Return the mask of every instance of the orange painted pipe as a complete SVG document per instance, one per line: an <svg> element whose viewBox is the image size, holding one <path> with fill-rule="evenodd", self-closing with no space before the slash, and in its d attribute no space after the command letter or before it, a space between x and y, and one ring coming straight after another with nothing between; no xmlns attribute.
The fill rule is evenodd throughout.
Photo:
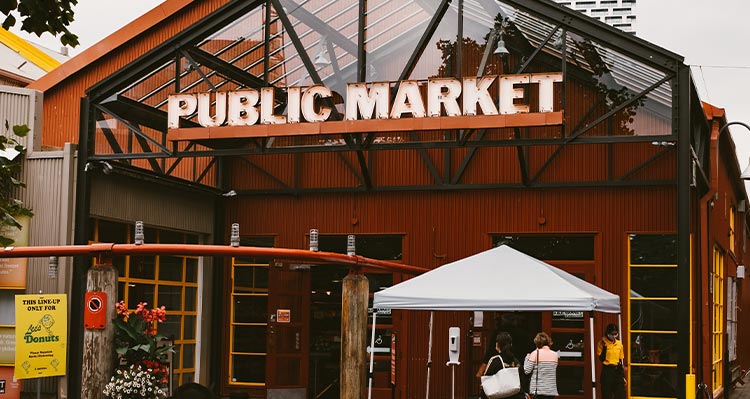
<svg viewBox="0 0 750 399"><path fill-rule="evenodd" d="M255 247L237 247L214 245L173 244L130 244L96 243L88 245L21 247L7 247L0 251L0 258L40 257L59 256L57 257L75 256L110 257L120 255L179 255L202 256L249 256L301 261L313 263L332 263L362 268L368 268L413 274L420 274L430 270L422 267L408 265L395 262L372 259L360 256L351 256L339 253L323 252L316 252L298 249Z"/></svg>

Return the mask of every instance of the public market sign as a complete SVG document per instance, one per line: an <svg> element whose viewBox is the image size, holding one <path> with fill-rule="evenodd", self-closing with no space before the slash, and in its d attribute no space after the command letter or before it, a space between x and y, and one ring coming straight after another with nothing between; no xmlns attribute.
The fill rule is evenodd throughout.
<svg viewBox="0 0 750 399"><path fill-rule="evenodd" d="M66 367L67 333L67 298L65 294L53 294L49 295L15 295L16 327L15 370L14 375L16 379L23 379L65 375Z"/></svg>
<svg viewBox="0 0 750 399"><path fill-rule="evenodd" d="M384 120L414 119L423 121L413 125L416 130L448 129L465 123L467 128L545 125L562 123L562 114L553 109L553 84L562 81L562 73L534 73L526 74L457 78L431 78L426 81L406 80L400 82L391 102L392 82L348 83L344 107L344 121L328 121L333 111L329 103L320 100L333 99L333 92L327 86L291 87L287 88L286 113L282 114L275 110L275 95L281 89L270 87L225 92L170 95L168 103L168 129L180 131L180 117L188 117L197 114L197 121L203 128L260 126L326 122L340 126L302 132L309 134L344 133L349 130L372 131L405 130L410 125L401 123L398 128L390 129L383 125ZM493 117L481 126L464 122L430 123L430 119L473 117ZM529 98L536 98L537 114L554 113L553 118L519 118L515 123L511 116L529 114ZM191 137L179 137L171 133L171 140L200 138L193 133ZM498 89L493 97L489 89L496 81ZM379 125L360 123L353 127L352 122L374 122ZM422 96L422 88L426 83L426 95ZM511 121L509 126L503 117ZM296 131L301 132L298 124Z"/></svg>

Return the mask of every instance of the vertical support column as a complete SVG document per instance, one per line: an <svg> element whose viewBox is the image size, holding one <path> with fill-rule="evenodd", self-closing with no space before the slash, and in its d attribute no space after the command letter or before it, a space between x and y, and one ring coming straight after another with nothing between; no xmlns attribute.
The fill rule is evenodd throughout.
<svg viewBox="0 0 750 399"><path fill-rule="evenodd" d="M342 281L342 312L341 316L342 322L341 326L342 332L340 391L340 398L362 398L364 394L366 385L366 365L367 312L369 288L369 281L365 275L351 271Z"/></svg>
<svg viewBox="0 0 750 399"><path fill-rule="evenodd" d="M114 324L110 321L116 317L117 281L118 274L112 264L93 267L88 270L86 288L87 292L106 292L106 323L104 329L85 329L83 335L83 356L81 378L82 383L80 389L82 399L102 399L102 391L112 375L114 363L113 359L114 345Z"/></svg>
<svg viewBox="0 0 750 399"><path fill-rule="evenodd" d="M680 63L677 79L677 97L675 107L678 143L677 164L677 249L678 293L678 339L677 346L679 350L678 375L686 381L691 373L691 344L690 333L691 329L690 274L690 183L692 163L690 155L691 151L690 96L690 73L688 67ZM686 397L685 384L678 383L677 397Z"/></svg>
<svg viewBox="0 0 750 399"><path fill-rule="evenodd" d="M71 287L69 304L69 311L70 317L69 326L68 367L67 379L68 389L68 399L80 399L82 381L80 380L82 365L83 322L81 309L83 305L86 286L86 274L91 262L90 258L83 256L74 258L71 276ZM88 244L88 234L90 194L90 181L85 166L90 155L90 149L94 147L93 138L93 120L89 97L83 97L80 104L79 142L78 146L76 180L75 211L74 243L78 245Z"/></svg>

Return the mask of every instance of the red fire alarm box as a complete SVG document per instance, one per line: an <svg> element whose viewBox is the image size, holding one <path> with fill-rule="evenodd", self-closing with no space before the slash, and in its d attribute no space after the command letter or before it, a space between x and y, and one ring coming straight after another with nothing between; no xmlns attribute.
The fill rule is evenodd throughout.
<svg viewBox="0 0 750 399"><path fill-rule="evenodd" d="M105 292L86 292L85 296L84 317L84 327L87 329L104 329L106 325L106 304L107 296Z"/></svg>

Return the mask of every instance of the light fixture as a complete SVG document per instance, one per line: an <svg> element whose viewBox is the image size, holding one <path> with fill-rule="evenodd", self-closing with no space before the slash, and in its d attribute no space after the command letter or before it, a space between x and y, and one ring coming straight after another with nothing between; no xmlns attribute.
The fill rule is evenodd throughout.
<svg viewBox="0 0 750 399"><path fill-rule="evenodd" d="M231 225L231 229L230 244L233 247L239 247L240 245L239 223L234 223Z"/></svg>
<svg viewBox="0 0 750 399"><path fill-rule="evenodd" d="M313 252L318 252L319 248L319 233L317 229L310 229L309 238L309 250Z"/></svg>
<svg viewBox="0 0 750 399"><path fill-rule="evenodd" d="M505 43L502 37L502 33L500 33L499 40L498 40L496 48L493 53L496 55L505 56L509 55L509 52L505 45Z"/></svg>
<svg viewBox="0 0 750 399"><path fill-rule="evenodd" d="M221 194L223 195L221 196L228 197L232 197L237 196L237 192L233 189Z"/></svg>
<svg viewBox="0 0 750 399"><path fill-rule="evenodd" d="M108 175L111 174L114 169L112 165L106 161L103 161L100 163L102 168L103 173Z"/></svg>
<svg viewBox="0 0 750 399"><path fill-rule="evenodd" d="M737 121L733 121L725 124L719 131L718 136L720 137L723 132L728 129L729 126L734 125L740 125L744 127L750 131L750 125L747 124L743 122ZM750 180L750 163L744 170L739 177L743 180Z"/></svg>
<svg viewBox="0 0 750 399"><path fill-rule="evenodd" d="M143 222L141 221L136 221L135 225L135 229L134 240L135 245L140 245L144 244L144 229Z"/></svg>
<svg viewBox="0 0 750 399"><path fill-rule="evenodd" d="M740 177L743 180L750 180L750 162L748 165L742 173Z"/></svg>
<svg viewBox="0 0 750 399"><path fill-rule="evenodd" d="M331 61L328 59L327 52L327 38L324 34L321 38L319 42L319 49L317 55L315 56L314 63L317 66L323 66L330 65Z"/></svg>
<svg viewBox="0 0 750 399"><path fill-rule="evenodd" d="M355 235L348 235L347 238L347 255L350 256L355 256L356 254Z"/></svg>
<svg viewBox="0 0 750 399"><path fill-rule="evenodd" d="M58 258L55 256L50 256L49 260L48 269L48 278L55 279L59 278L58 277Z"/></svg>

